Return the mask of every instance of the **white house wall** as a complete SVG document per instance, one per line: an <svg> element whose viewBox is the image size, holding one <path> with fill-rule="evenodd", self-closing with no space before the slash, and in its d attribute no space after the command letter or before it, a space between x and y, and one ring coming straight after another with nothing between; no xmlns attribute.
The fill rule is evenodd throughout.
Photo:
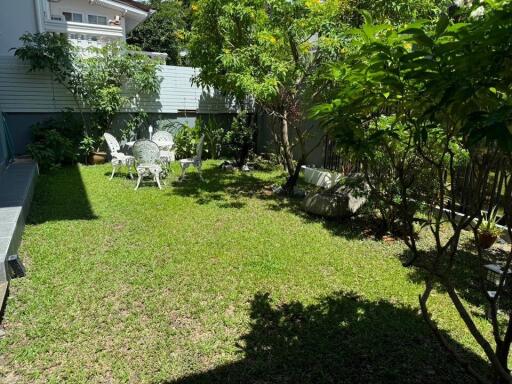
<svg viewBox="0 0 512 384"><path fill-rule="evenodd" d="M62 15L63 12L70 12L81 13L83 16L83 22L87 24L87 20L88 15L105 16L109 20L114 20L117 14L120 16L120 12L112 9L95 4L91 4L87 1L81 0L65 0L67 1L53 2L49 2L50 15ZM125 30L125 18L121 16L121 27Z"/></svg>
<svg viewBox="0 0 512 384"><path fill-rule="evenodd" d="M35 13L34 0L0 0L0 55L13 55L12 51L9 51L10 48L18 47L21 45L19 39L20 36L27 32L33 33L37 32L36 17Z"/></svg>
<svg viewBox="0 0 512 384"><path fill-rule="evenodd" d="M21 46L19 39L24 33L51 32L74 34L82 38L82 36L102 40L125 39L126 32L132 29L146 17L147 13L131 6L105 0L96 0L96 3L90 4L89 0L62 0L55 2L49 2L45 0L0 0L0 56L14 54L10 49ZM81 13L83 17L83 23L67 23L63 21L50 21L52 15L62 16L62 12L70 12ZM104 16L109 20L116 20L116 15L120 17L120 26L88 24L88 15ZM79 40L79 45L83 46L83 41Z"/></svg>
<svg viewBox="0 0 512 384"><path fill-rule="evenodd" d="M60 85L54 82L50 74L41 72L28 72L28 66L14 57L8 56L0 56L0 107L4 112L29 113L52 113L59 112L67 108L74 108L75 105L71 94ZM201 88L192 83L192 79L197 73L196 69L188 67L166 66L160 66L159 74L161 81L160 94L149 97L143 97L140 104L147 113L177 113L185 110L200 113L228 113L233 111L230 101L219 95Z"/></svg>

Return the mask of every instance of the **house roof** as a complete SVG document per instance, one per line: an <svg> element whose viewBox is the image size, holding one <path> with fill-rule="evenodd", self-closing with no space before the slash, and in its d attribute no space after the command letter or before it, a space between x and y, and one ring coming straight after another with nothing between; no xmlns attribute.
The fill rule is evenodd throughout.
<svg viewBox="0 0 512 384"><path fill-rule="evenodd" d="M131 6L137 8L146 12L148 12L152 9L149 6L143 3L133 0L113 0L118 3L123 3Z"/></svg>

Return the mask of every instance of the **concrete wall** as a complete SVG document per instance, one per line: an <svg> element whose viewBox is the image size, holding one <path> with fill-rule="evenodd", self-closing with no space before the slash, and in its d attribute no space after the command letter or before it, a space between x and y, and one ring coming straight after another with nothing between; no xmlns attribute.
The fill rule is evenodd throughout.
<svg viewBox="0 0 512 384"><path fill-rule="evenodd" d="M0 117L0 173L1 173L5 166L7 159L7 155L8 157L7 150L6 133L7 128L4 124L4 120Z"/></svg>
<svg viewBox="0 0 512 384"><path fill-rule="evenodd" d="M24 154L26 150L26 145L30 143L31 139L31 126L36 123L44 121L52 117L57 117L60 113L4 113L5 119L10 130L14 146L14 151L16 155Z"/></svg>
<svg viewBox="0 0 512 384"><path fill-rule="evenodd" d="M16 155L23 155L26 151L26 147L31 141L31 127L35 124L53 118L59 118L60 112L50 113L30 113L22 112L20 113L4 113L5 118L13 137L14 149ZM173 122L194 126L198 118L205 121L211 118L215 119L219 124L227 129L231 126L231 122L235 114L227 113L212 114L200 113L148 113L149 124L154 127L154 131L164 128ZM121 132L124 125L131 116L127 113L121 113L116 122L112 133L117 137L121 139ZM146 124L134 132L129 139L145 138L149 138L148 125ZM7 152L2 150L0 146L0 155ZM0 135L3 128L0 125ZM2 136L0 136L0 145Z"/></svg>
<svg viewBox="0 0 512 384"><path fill-rule="evenodd" d="M257 118L258 133L257 150L260 153L276 153L276 148L272 132L273 126L277 131L279 128L279 123L276 119L260 113ZM320 145L308 156L307 165L311 165L317 167L322 167L324 162L324 152L325 140L322 140L324 131L313 122L306 122L305 124L308 128L310 135L309 139L307 142L307 151L321 141ZM297 145L294 149L294 155L297 159L300 155L300 151ZM290 137L292 143L295 138L294 131L290 130Z"/></svg>

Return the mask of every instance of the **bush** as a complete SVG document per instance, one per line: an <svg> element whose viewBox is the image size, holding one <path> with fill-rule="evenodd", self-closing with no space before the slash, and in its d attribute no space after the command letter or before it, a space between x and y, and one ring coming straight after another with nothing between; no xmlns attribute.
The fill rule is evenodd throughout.
<svg viewBox="0 0 512 384"><path fill-rule="evenodd" d="M227 131L225 137L225 153L229 156L235 158L238 166L241 166L245 164L250 152L254 147L253 137L255 129L254 124L252 124L246 111L241 111L234 119L230 130Z"/></svg>
<svg viewBox="0 0 512 384"><path fill-rule="evenodd" d="M204 125L200 119L196 119L196 127L199 127L200 133L205 135L205 155L212 159L216 159L220 157L223 145L225 138L225 131L223 127L213 118L209 118Z"/></svg>
<svg viewBox="0 0 512 384"><path fill-rule="evenodd" d="M66 164L71 164L77 161L79 153L79 141L83 134L81 125L73 115L69 113L65 113L62 118L52 118L43 122L37 123L32 126L32 143L27 146L27 152L32 158L38 162L39 166L42 171L47 171Z"/></svg>
<svg viewBox="0 0 512 384"><path fill-rule="evenodd" d="M195 155L196 150L196 146L198 142L199 138L199 132L197 128L197 121L194 127L189 126L187 123L183 123L175 137L176 158L180 159L192 157Z"/></svg>

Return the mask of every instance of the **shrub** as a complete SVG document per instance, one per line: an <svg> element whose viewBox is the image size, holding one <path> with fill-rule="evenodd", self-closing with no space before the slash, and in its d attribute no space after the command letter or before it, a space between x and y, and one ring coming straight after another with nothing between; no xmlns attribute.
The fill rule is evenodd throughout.
<svg viewBox="0 0 512 384"><path fill-rule="evenodd" d="M65 113L62 118L52 118L43 122L37 123L32 126L32 143L27 146L27 151L38 163L40 168L43 172L67 164L71 164L77 161L79 153L79 140L82 134L82 126L73 115L69 113Z"/></svg>
<svg viewBox="0 0 512 384"><path fill-rule="evenodd" d="M213 159L219 158L221 153L223 144L225 139L225 131L223 127L213 118L209 118L203 125L201 118L196 120L196 127L199 127L200 133L205 135L205 153L206 157Z"/></svg>
<svg viewBox="0 0 512 384"><path fill-rule="evenodd" d="M179 159L191 157L195 155L196 145L199 139L199 132L197 128L197 121L196 125L192 127L187 124L188 123L183 123L181 127L175 136L176 158Z"/></svg>
<svg viewBox="0 0 512 384"><path fill-rule="evenodd" d="M235 158L238 166L244 165L248 157L250 152L254 147L253 137L255 129L246 111L241 111L234 119L231 128L226 133L224 141L225 141L225 152L227 155Z"/></svg>

